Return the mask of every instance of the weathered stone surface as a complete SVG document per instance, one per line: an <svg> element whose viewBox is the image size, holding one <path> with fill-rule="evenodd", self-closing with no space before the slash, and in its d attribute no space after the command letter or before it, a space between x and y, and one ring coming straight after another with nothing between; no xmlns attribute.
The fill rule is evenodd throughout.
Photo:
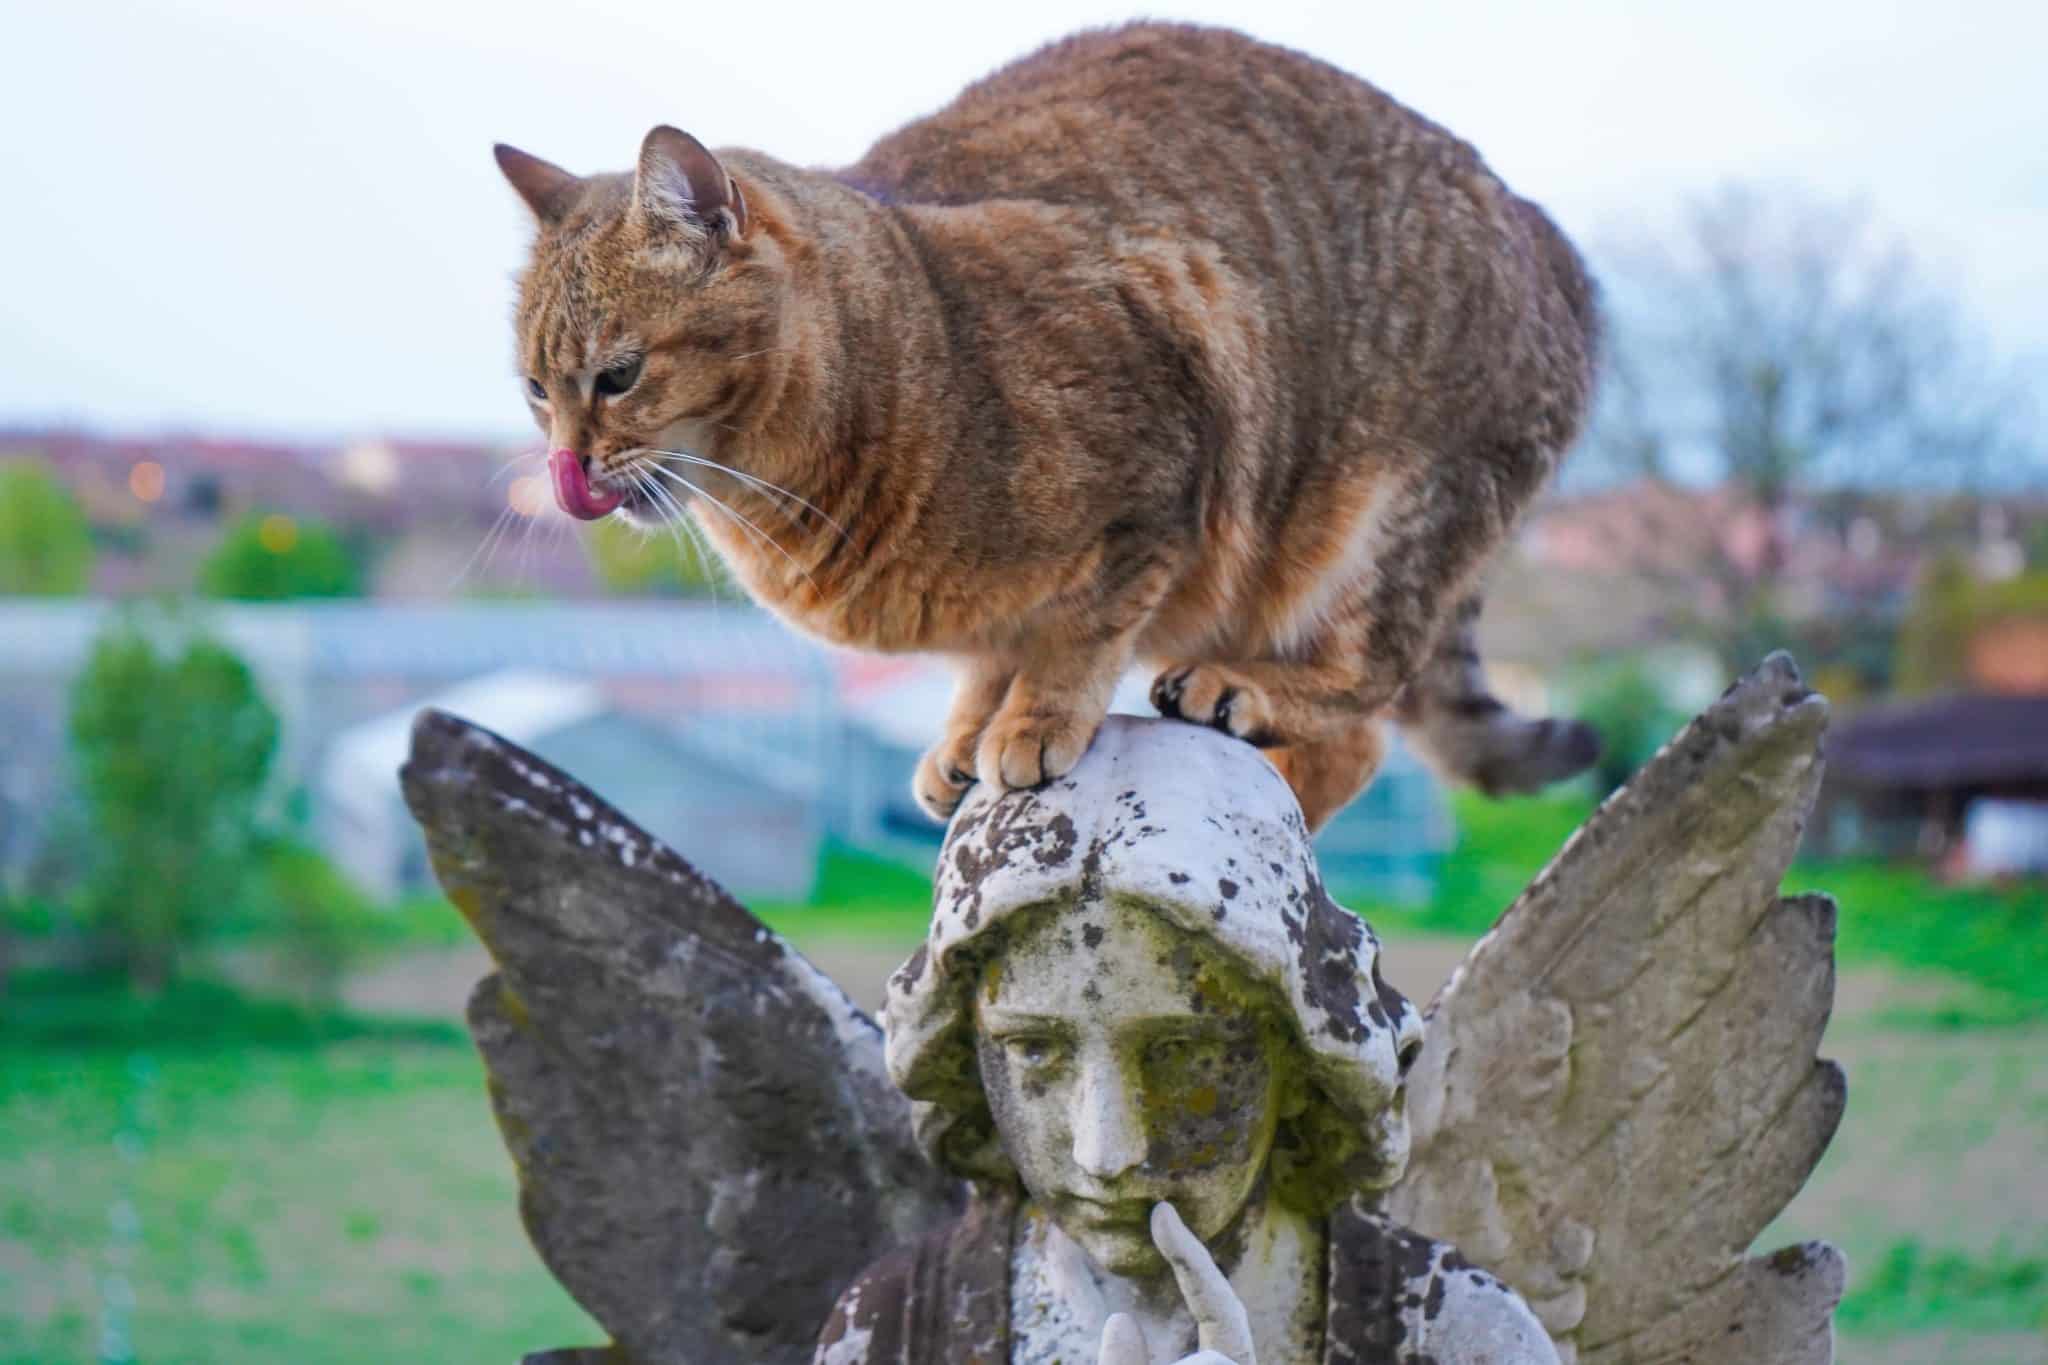
<svg viewBox="0 0 2048 1365"><path fill-rule="evenodd" d="M1581 1362L1825 1362L1832 1358L1831 1314L1844 1282L1840 1255L1821 1243L1745 1260L1745 1248L1803 1184L1840 1122L1846 1095L1841 1071L1815 1054L1832 1003L1834 905L1825 897L1780 898L1776 892L1821 779L1826 703L1804 687L1788 658L1776 655L1704 713L1591 818L1481 942L1431 1006L1422 1054L1409 1079L1413 1151L1408 1174L1385 1201L1392 1217L1458 1246L1524 1292L1564 1351Z"/></svg>
<svg viewBox="0 0 2048 1365"><path fill-rule="evenodd" d="M978 788L956 814L941 855L926 943L891 980L884 1013L890 1073L919 1103L919 1133L936 1161L975 1182L977 1211L961 1224L871 1268L847 1290L821 1338L817 1365L1011 1365L1172 1360L1189 1365L1300 1365L1368 1361L1399 1365L1556 1365L1557 1355L1536 1316L1512 1291L1446 1246L1363 1211L1354 1196L1379 1194L1400 1174L1406 1142L1400 1079L1422 1038L1420 1015L1381 979L1371 931L1326 896L1298 803L1260 752L1207 727L1112 716L1070 774L1031 792Z"/></svg>
<svg viewBox="0 0 2048 1365"><path fill-rule="evenodd" d="M1319 1159L1348 1131L1380 1155L1344 1188L1378 1189L1399 1170L1397 1074L1414 1134L1409 1172L1388 1192L1383 1215L1354 1202L1328 1213L1324 1360L1550 1360L1537 1318L1566 1359L1584 1362L1828 1362L1843 1265L1823 1243L1746 1259L1745 1249L1800 1188L1840 1121L1843 1079L1816 1051L1833 995L1833 903L1776 894L1820 777L1825 705L1776 657L1711 708L1591 819L1461 966L1432 1007L1417 1056L1413 1014L1376 972L1371 935L1325 898L1285 785L1252 750L1206 730L1117 720L1065 783L968 803L948 840L930 941L891 983L890 1054L925 1111L932 1147L979 1183L970 1216L950 1222L954 1191L917 1153L875 1027L743 909L583 788L493 735L429 712L417 727L407 798L427 831L437 872L498 961L470 1013L492 1073L494 1106L521 1175L529 1234L557 1276L612 1333L616 1344L529 1356L530 1365L669 1365L802 1359L842 1286L818 1359L862 1365L1095 1356L1102 1326L1012 1338L1019 1125L989 1113L976 1051L979 1011L1002 998L1003 945L968 946L1000 921L1054 918L1053 948L1079 965L1039 973L1048 998L1143 1003L1135 984L1094 983L1087 956L1110 940L1091 907L1191 938L1204 949L1125 953L1124 979L1148 963L1197 976L1186 1014L1263 995L1292 1022L1290 1045L1330 1101L1292 1153ZM1059 1035L1084 1053L1123 1056L1071 1000ZM1202 987L1201 952L1221 952L1245 979ZM1110 1199L1118 1185L1096 1151L1089 1196ZM1177 1045L1144 1065L1194 1065L1205 1055ZM1268 1365L1286 1365L1286 1333L1269 1332ZM1190 1133L1213 1115L1189 1089Z"/></svg>
<svg viewBox="0 0 2048 1365"><path fill-rule="evenodd" d="M499 970L476 987L469 1021L490 1070L497 1123L520 1171L524 1224L550 1270L614 1338L613 1348L542 1353L531 1360L594 1365L665 1365L805 1361L836 1295L865 1265L951 1216L958 1191L920 1156L911 1137L908 1106L884 1073L880 1032L835 986L715 885L572 779L485 731L431 710L420 717L402 782L444 888L490 950Z"/></svg>

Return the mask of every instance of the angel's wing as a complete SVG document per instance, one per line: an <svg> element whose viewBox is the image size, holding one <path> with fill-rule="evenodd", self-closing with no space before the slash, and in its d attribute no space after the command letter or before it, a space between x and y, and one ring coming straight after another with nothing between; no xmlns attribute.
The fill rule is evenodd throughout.
<svg viewBox="0 0 2048 1365"><path fill-rule="evenodd" d="M907 1104L885 1074L879 1030L833 984L722 890L571 778L494 734L431 710L418 719L402 783L443 887L489 949L497 967L470 999L470 1024L486 1061L497 1122L520 1174L524 1225L551 1272L615 1339L610 1349L549 1355L621 1365L805 1361L839 1291L881 1253L913 1241L954 1209L955 1192L915 1148Z"/></svg>
<svg viewBox="0 0 2048 1365"><path fill-rule="evenodd" d="M1840 1068L1815 1056L1832 1003L1834 904L1825 897L1779 898L1777 890L1819 785L1827 703L1804 687L1790 659L1775 654L1690 725L1587 822L1469 955L1430 1008L1423 1052L1410 1076L1412 1165L1385 1205L1396 1219L1451 1243L1525 1293L1570 1362L1824 1363L1832 1358L1832 1311L1842 1292L1843 1262L1832 1246L1813 1242L1749 1260L1749 1243L1798 1191L1833 1135L1846 1099Z"/></svg>

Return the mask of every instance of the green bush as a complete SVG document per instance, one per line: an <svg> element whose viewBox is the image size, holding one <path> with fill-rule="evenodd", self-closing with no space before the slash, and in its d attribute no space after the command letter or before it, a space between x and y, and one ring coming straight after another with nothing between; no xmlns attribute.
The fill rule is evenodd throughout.
<svg viewBox="0 0 2048 1365"><path fill-rule="evenodd" d="M252 906L259 924L273 932L283 953L283 964L309 996L322 1001L332 1001L347 970L371 952L378 942L377 920L389 918L318 851L296 841L279 838L266 841L251 888Z"/></svg>
<svg viewBox="0 0 2048 1365"><path fill-rule="evenodd" d="M37 462L19 460L0 463L0 595L57 596L80 594L89 583L94 555L91 532L85 515L73 495Z"/></svg>
<svg viewBox="0 0 2048 1365"><path fill-rule="evenodd" d="M692 596L709 592L718 572L712 550L693 526L687 530L677 527L650 533L609 518L591 527L583 540L594 571L609 590L620 593L662 596Z"/></svg>
<svg viewBox="0 0 2048 1365"><path fill-rule="evenodd" d="M103 935L120 968L134 984L160 989L176 972L180 951L247 893L255 841L255 807L277 745L279 724L243 661L217 644L188 634L164 651L134 618L122 618L98 638L71 694L70 737L92 856L74 904L86 925Z"/></svg>
<svg viewBox="0 0 2048 1365"><path fill-rule="evenodd" d="M1603 751L1593 771L1597 792L1603 796L1619 788L1684 725L1688 717L1669 703L1652 670L1636 658L1606 668L1596 675L1573 710L1599 733Z"/></svg>
<svg viewBox="0 0 2048 1365"><path fill-rule="evenodd" d="M211 598L256 601L351 597L362 595L362 570L357 558L336 532L322 523L273 513L248 515L233 525L200 567L199 587L202 594Z"/></svg>
<svg viewBox="0 0 2048 1365"><path fill-rule="evenodd" d="M42 1051L103 1052L119 1057L143 1048L157 1054L188 1051L236 1054L250 1048L309 1049L356 1039L461 1046L467 1039L460 1025L453 1020L368 1016L333 1008L310 1008L286 999L253 995L216 981L176 980L160 992L137 996L120 977L65 971L37 970L18 972L0 999L0 1066L6 1066L5 1054Z"/></svg>
<svg viewBox="0 0 2048 1365"><path fill-rule="evenodd" d="M1467 935L1484 933L1590 813L1593 803L1582 795L1553 793L1497 799L1464 790L1452 795L1457 832L1457 844L1438 867L1438 879L1428 902L1420 907L1385 904L1335 888L1336 898L1381 930Z"/></svg>

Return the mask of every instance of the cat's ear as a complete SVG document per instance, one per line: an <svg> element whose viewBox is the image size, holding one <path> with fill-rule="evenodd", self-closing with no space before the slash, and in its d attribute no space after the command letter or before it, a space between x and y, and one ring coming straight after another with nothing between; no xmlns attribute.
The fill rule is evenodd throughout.
<svg viewBox="0 0 2048 1365"><path fill-rule="evenodd" d="M653 128L643 140L633 191L634 209L653 219L688 223L701 228L722 226L731 236L743 236L747 228L747 205L737 184L713 154L691 135L664 124Z"/></svg>
<svg viewBox="0 0 2048 1365"><path fill-rule="evenodd" d="M504 144L494 146L494 156L505 177L543 224L557 223L574 202L582 187L580 178L551 163Z"/></svg>

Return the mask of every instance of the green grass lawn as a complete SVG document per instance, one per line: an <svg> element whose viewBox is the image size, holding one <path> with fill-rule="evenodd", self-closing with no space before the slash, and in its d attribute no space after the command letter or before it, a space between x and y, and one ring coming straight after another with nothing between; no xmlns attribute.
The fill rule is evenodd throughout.
<svg viewBox="0 0 2048 1365"><path fill-rule="evenodd" d="M228 1362L512 1361L536 1346L603 1340L539 1264L517 1224L515 1184L488 1113L481 1068L461 1031L447 1021L390 1024L248 1006L222 990L180 991L154 1009L136 1010L108 992L30 978L0 1003L0 1360L15 1365L105 1361L223 1365Z"/></svg>
<svg viewBox="0 0 2048 1365"><path fill-rule="evenodd" d="M602 1338L539 1265L517 1223L515 1182L490 1119L480 1064L452 1019L369 1019L256 1002L218 987L186 986L149 1005L77 979L22 972L0 997L0 1362L198 1362L513 1361L525 1350ZM1853 1365L2048 1363L2048 953L2048 899L2040 888L1944 888L1911 870L1860 864L1796 868L1791 884L1830 891L1841 901L1842 996L1823 1052L1843 1062L1851 1083L1848 1117L1812 1182L1759 1245L1818 1235L1842 1245L1852 1263L1838 1358ZM1388 937L1479 933L1585 815L1585 803L1552 799L1460 806L1464 841L1431 903L1404 909L1346 896ZM922 929L930 892L924 878L840 852L828 859L819 905L761 906L762 917L800 942L908 942ZM378 952L460 941L460 920L442 904L421 900L375 928Z"/></svg>

